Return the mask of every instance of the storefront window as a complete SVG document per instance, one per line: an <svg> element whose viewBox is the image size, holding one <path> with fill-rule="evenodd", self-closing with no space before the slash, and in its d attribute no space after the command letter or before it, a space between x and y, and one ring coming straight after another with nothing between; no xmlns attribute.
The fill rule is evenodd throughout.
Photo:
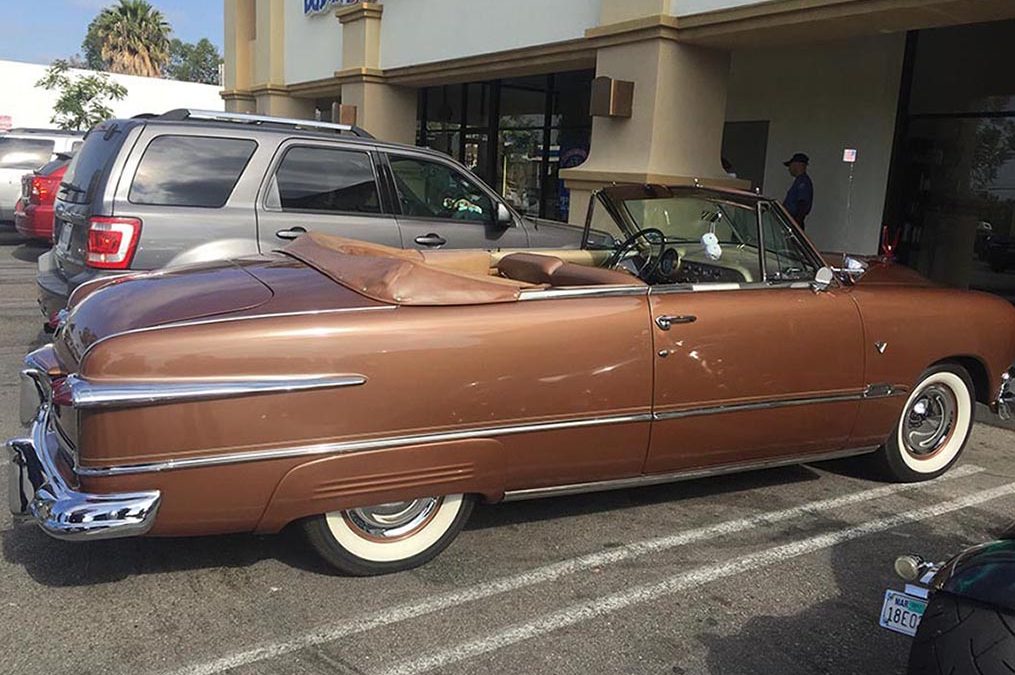
<svg viewBox="0 0 1015 675"><path fill-rule="evenodd" d="M902 125L901 142L893 169L892 190L886 219L891 226L886 243L896 246L898 259L933 279L954 286L992 291L1015 301L1015 81L1004 72L1015 57L1015 21L921 31L911 37L909 106Z"/></svg>
<svg viewBox="0 0 1015 675"><path fill-rule="evenodd" d="M420 106L419 143L446 153L462 162L504 196L512 205L525 214L567 221L569 208L568 192L558 177L558 169L578 166L587 158L591 128L589 99L592 71L566 73L430 88L421 91Z"/></svg>

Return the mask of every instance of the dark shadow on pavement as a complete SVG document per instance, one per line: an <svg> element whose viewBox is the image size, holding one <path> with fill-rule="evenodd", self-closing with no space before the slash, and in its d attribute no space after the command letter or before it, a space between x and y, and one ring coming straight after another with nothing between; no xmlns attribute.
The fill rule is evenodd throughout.
<svg viewBox="0 0 1015 675"><path fill-rule="evenodd" d="M133 538L86 542L64 542L51 538L29 522L17 525L1 534L3 557L7 562L21 566L36 582L49 587L83 586L116 582L131 576L223 567L232 568L246 567L262 560L273 559L295 568L317 574L334 575L334 571L316 555L295 526L273 536L227 535L186 538Z"/></svg>
<svg viewBox="0 0 1015 675"><path fill-rule="evenodd" d="M903 536L878 535L845 543L814 555L829 557L835 587L829 590L822 579L799 578L799 586L788 591L800 599L800 605L806 605L810 596L833 596L792 615L769 615L762 612L749 619L742 629L732 634L721 631L722 617L704 621L698 638L708 650L708 672L744 675L779 673L785 675L855 674L862 675L904 673L911 643L909 638L881 628L878 623L885 589L903 590L904 582L892 573L894 557L902 553L919 552L931 559L946 558L972 543L953 534L940 534L929 522L905 526ZM764 586L771 583L785 584L788 572L774 566L740 578L749 578L759 589L757 595L764 597ZM814 522L813 531L794 533L794 540L849 526L832 518ZM705 591L735 612L737 598L719 585ZM982 530L983 511L969 510L962 517L970 521L970 531ZM677 652L674 656L674 672L679 672L680 657ZM791 560L785 564L800 573L800 565Z"/></svg>

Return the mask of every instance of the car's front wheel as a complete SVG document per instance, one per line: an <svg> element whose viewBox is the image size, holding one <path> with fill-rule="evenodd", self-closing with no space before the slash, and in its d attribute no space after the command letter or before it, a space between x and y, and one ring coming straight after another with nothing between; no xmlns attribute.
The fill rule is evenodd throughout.
<svg viewBox="0 0 1015 675"><path fill-rule="evenodd" d="M358 576L371 576L410 569L428 562L449 545L465 525L473 507L474 499L471 495L458 494L440 497L428 497L328 513L305 520L303 526L310 543L330 564L343 573Z"/></svg>
<svg viewBox="0 0 1015 675"><path fill-rule="evenodd" d="M925 371L907 400L893 433L879 452L878 458L883 470L891 478L905 483L932 479L946 472L958 459L970 436L974 419L975 401L972 382L966 370L957 364L942 364Z"/></svg>
<svg viewBox="0 0 1015 675"><path fill-rule="evenodd" d="M1015 616L1007 612L939 592L932 598L922 619L910 652L908 675L1010 675L1015 664Z"/></svg>

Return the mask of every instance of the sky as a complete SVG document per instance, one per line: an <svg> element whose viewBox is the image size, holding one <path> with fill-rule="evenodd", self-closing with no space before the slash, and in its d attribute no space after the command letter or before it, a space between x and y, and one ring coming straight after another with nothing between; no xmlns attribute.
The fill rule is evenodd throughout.
<svg viewBox="0 0 1015 675"><path fill-rule="evenodd" d="M115 4L113 0L57 0L49 3L36 0L0 0L0 14L3 18L3 34L0 40L0 59L46 64L57 58L68 58L79 52L89 23L104 6ZM165 15L173 30L173 36L188 42L195 42L205 36L222 51L223 33L223 3L219 0L149 0L151 4Z"/></svg>

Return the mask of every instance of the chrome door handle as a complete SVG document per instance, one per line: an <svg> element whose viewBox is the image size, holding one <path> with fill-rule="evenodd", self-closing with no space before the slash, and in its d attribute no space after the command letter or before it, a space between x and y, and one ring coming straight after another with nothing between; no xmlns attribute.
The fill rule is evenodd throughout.
<svg viewBox="0 0 1015 675"><path fill-rule="evenodd" d="M696 321L698 317L691 315L660 315L654 321L661 330L668 331L673 324L688 324Z"/></svg>
<svg viewBox="0 0 1015 675"><path fill-rule="evenodd" d="M414 241L419 245L431 247L439 247L446 244L447 240L435 233L428 233L428 234L416 237Z"/></svg>
<svg viewBox="0 0 1015 675"><path fill-rule="evenodd" d="M276 231L275 235L279 238L289 240L293 240L297 238L301 235L307 232L307 230L299 225L291 228Z"/></svg>

